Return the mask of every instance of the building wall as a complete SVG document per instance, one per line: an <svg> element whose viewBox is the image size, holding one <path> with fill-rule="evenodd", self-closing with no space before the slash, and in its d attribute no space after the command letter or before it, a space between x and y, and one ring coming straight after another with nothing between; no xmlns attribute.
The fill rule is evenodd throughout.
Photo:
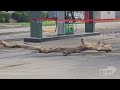
<svg viewBox="0 0 120 90"><path fill-rule="evenodd" d="M116 18L120 18L120 11L115 11L115 16Z"/></svg>
<svg viewBox="0 0 120 90"><path fill-rule="evenodd" d="M101 11L101 17L99 18L104 19L115 18L115 11Z"/></svg>
<svg viewBox="0 0 120 90"><path fill-rule="evenodd" d="M106 18L107 20L108 18L115 18L115 11L95 11L95 17L96 19L103 19ZM81 11L78 12L75 12L75 13L80 13L80 18L84 19L84 11L82 11L82 13L80 13ZM119 17L120 17L120 12L119 12Z"/></svg>
<svg viewBox="0 0 120 90"><path fill-rule="evenodd" d="M116 17L120 18L120 11L95 11L95 18L99 19L103 19L116 18ZM75 14L76 18L79 18L84 19L84 13L85 15L84 11L74 11L74 16ZM50 16L50 17L54 17L52 16L56 17L56 11L51 11L53 12L49 12Z"/></svg>
<svg viewBox="0 0 120 90"><path fill-rule="evenodd" d="M101 17L101 11L95 11L95 17L96 19L100 19Z"/></svg>
<svg viewBox="0 0 120 90"><path fill-rule="evenodd" d="M79 18L84 19L84 11L74 11L74 14L75 18Z"/></svg>

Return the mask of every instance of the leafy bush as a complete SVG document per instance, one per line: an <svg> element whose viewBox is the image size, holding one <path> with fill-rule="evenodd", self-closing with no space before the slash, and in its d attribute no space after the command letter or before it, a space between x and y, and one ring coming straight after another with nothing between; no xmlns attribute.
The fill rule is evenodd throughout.
<svg viewBox="0 0 120 90"><path fill-rule="evenodd" d="M9 14L11 13L8 13L1 11L0 14L0 23L10 22L9 21L11 15Z"/></svg>
<svg viewBox="0 0 120 90"><path fill-rule="evenodd" d="M27 11L17 11L11 14L13 15L11 16L12 18L13 19L17 21L18 22L28 22L29 20L29 12Z"/></svg>

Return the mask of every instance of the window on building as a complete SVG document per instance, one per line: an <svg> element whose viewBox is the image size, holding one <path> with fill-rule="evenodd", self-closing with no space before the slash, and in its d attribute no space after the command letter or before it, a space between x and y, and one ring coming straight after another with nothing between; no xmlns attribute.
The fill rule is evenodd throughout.
<svg viewBox="0 0 120 90"><path fill-rule="evenodd" d="M80 15L81 14L84 12L80 11Z"/></svg>
<svg viewBox="0 0 120 90"><path fill-rule="evenodd" d="M107 12L107 14L110 14L110 12Z"/></svg>

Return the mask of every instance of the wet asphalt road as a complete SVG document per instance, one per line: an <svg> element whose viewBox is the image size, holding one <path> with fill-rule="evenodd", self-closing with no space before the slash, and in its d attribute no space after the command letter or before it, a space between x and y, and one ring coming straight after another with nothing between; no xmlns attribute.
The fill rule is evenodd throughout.
<svg viewBox="0 0 120 90"><path fill-rule="evenodd" d="M102 79L103 78L120 78L120 38L117 38L114 33L110 35L106 35L105 37L105 41L110 42L113 46L113 51L109 53L99 52L101 53L94 51L87 51L80 53L76 54L72 54L68 56L63 56L62 53L61 53L41 54L36 51L32 50L16 49L1 49L0 52L0 78L20 78L18 79L23 78L49 79L49 78L56 79L71 79L69 78L76 79L81 79L86 78L84 79L98 78ZM58 46L65 47L71 47L76 46L80 44L80 39L82 38L71 38L73 39L68 39L52 41L42 43L38 43L34 44L35 43L28 43L36 46L40 45L43 47L51 47ZM110 66L111 66L112 66L116 68L116 69L115 73L110 76L101 76L100 73L100 69L104 69ZM83 38L86 39L88 41L92 41L103 40L103 39L102 35L98 36L93 36ZM13 43L22 43L22 41L13 41Z"/></svg>
<svg viewBox="0 0 120 90"><path fill-rule="evenodd" d="M111 33L115 31L115 29L111 29L112 32L106 33L104 32L105 35L101 34L100 36L96 36L84 37L87 41L91 41L96 42L99 40L111 43L113 47L113 51L109 53L99 52L91 50L92 51L87 51L80 53L76 54L72 54L68 56L63 56L62 53L61 53L41 54L34 50L16 49L7 49L1 48L0 51L0 78L24 79L22 78L29 79L29 78L34 79L80 79L117 79L115 78L119 79L120 77L120 36L119 29L116 28L117 33ZM80 43L80 39L82 38L70 38L72 39L68 39L52 41L40 43L28 43L28 44L45 47L55 47L53 46L62 47L69 47L78 46ZM100 71L101 69L105 69L108 67L115 67L109 70L115 71L114 72L114 73L108 76L103 75L104 71L103 70L102 75ZM22 35L24 35L22 37L28 36L28 34L20 34L18 36L10 35L7 37L19 37ZM12 43L23 43L23 41L12 41Z"/></svg>

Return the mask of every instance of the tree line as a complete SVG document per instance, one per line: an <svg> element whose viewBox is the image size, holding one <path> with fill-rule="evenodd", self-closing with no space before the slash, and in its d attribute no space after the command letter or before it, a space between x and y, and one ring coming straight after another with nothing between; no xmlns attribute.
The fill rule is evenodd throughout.
<svg viewBox="0 0 120 90"><path fill-rule="evenodd" d="M0 23L7 23L10 22L10 23L14 22L12 23L17 22L29 22L29 17L30 11L14 11L13 13L3 12L5 11L0 11ZM48 17L48 13L43 11L42 12L42 17L44 18Z"/></svg>

